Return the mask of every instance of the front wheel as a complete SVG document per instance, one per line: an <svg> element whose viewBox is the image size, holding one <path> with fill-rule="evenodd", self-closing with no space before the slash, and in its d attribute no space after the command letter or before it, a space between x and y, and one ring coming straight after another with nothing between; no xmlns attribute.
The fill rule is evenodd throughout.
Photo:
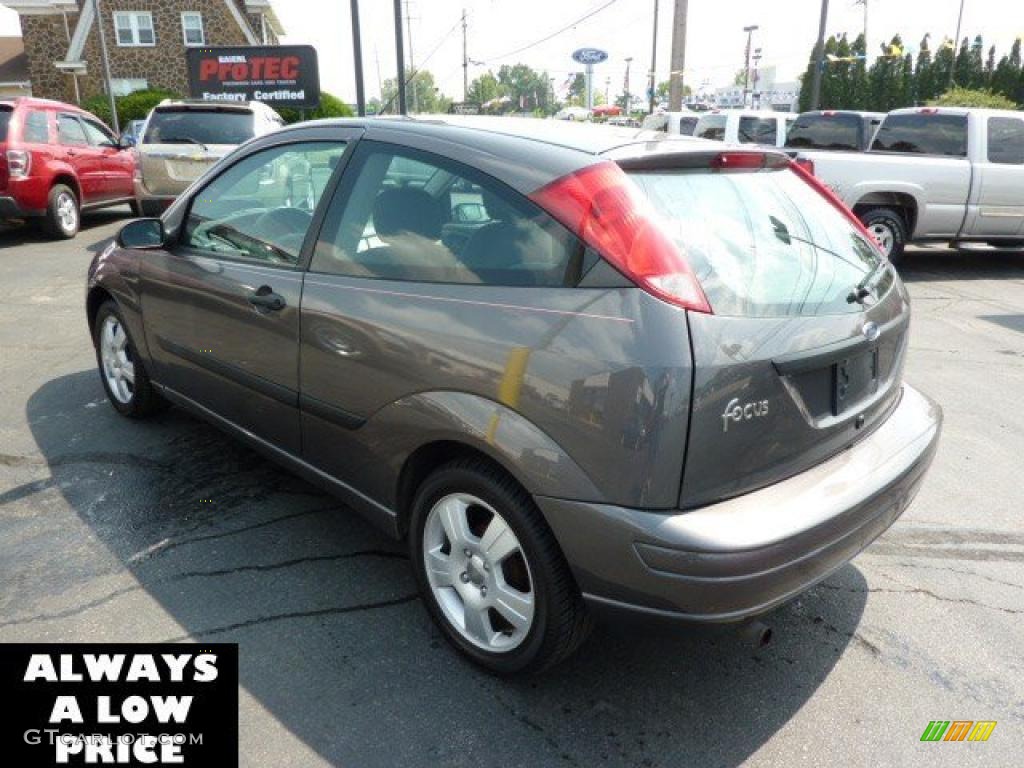
<svg viewBox="0 0 1024 768"><path fill-rule="evenodd" d="M867 230L875 239L882 251L890 261L895 264L902 260L908 236L906 223L902 215L896 210L885 208L872 208L861 214L860 218Z"/></svg>
<svg viewBox="0 0 1024 768"><path fill-rule="evenodd" d="M423 483L415 497L409 535L410 552L416 577L431 616L454 647L487 670L502 675L541 671L570 656L588 635L591 622L562 553L529 494L504 473L481 459L461 459L440 468Z"/></svg>
<svg viewBox="0 0 1024 768"><path fill-rule="evenodd" d="M109 401L120 414L133 418L142 418L162 408L165 403L153 386L120 314L120 310L113 301L106 301L98 310L94 324L94 341L101 380Z"/></svg>

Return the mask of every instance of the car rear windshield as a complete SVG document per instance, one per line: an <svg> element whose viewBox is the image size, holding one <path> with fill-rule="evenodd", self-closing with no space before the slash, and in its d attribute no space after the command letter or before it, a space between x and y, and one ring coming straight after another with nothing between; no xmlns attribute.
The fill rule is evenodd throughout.
<svg viewBox="0 0 1024 768"><path fill-rule="evenodd" d="M688 136L692 135L698 123L699 119L698 117L682 117L680 120L680 134Z"/></svg>
<svg viewBox="0 0 1024 768"><path fill-rule="evenodd" d="M9 107L4 105L0 105L0 142L3 142L7 140L8 127L13 110Z"/></svg>
<svg viewBox="0 0 1024 768"><path fill-rule="evenodd" d="M850 114L834 115L810 114L801 116L791 125L787 136L786 147L795 149L838 150L858 151L861 146L861 127L862 121L859 116Z"/></svg>
<svg viewBox="0 0 1024 768"><path fill-rule="evenodd" d="M725 173L685 170L630 173L664 220L664 225L688 260L716 314L732 316L775 317L855 313L863 308L847 300L852 290L874 270L882 257L849 220L800 177L790 170ZM887 291L891 275L881 277L878 292Z"/></svg>
<svg viewBox="0 0 1024 768"><path fill-rule="evenodd" d="M254 137L254 116L251 112L186 109L158 109L151 115L143 144L188 143L238 145Z"/></svg>
<svg viewBox="0 0 1024 768"><path fill-rule="evenodd" d="M885 118L871 146L872 151L908 153L953 157L967 157L967 116L961 115L918 113L891 115Z"/></svg>
<svg viewBox="0 0 1024 768"><path fill-rule="evenodd" d="M721 141L725 139L726 126L727 120L726 116L723 115L719 116L708 116L700 118L697 124L693 135L698 138L702 138Z"/></svg>

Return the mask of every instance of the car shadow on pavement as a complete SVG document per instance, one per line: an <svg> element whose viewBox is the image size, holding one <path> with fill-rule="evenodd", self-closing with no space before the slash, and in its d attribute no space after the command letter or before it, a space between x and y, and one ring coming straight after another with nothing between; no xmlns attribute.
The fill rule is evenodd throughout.
<svg viewBox="0 0 1024 768"><path fill-rule="evenodd" d="M142 423L120 418L105 401L97 374L91 369L52 380L31 395L26 415L50 478L0 494L0 504L39 493L59 491L84 525L51 523L45 534L27 538L20 555L42 575L41 597L72 592L53 575L67 571L79 578L112 554L120 586L30 621L61 620L60 635L73 640L76 629L113 621L112 637L129 641L187 640L237 642L240 646L243 755L275 753L265 729L253 734L244 710L247 695L319 756L333 764L357 766L506 764L539 765L737 765L761 747L801 709L846 651L878 653L857 631L868 592L863 576L851 565L764 620L774 628L774 643L760 650L734 632L657 632L600 628L575 657L541 677L505 682L482 673L451 652L419 603L403 547L383 536L344 506L210 427L175 409ZM19 607L39 614L31 593Z"/></svg>
<svg viewBox="0 0 1024 768"><path fill-rule="evenodd" d="M907 283L956 280L979 280L1024 279L1024 251L985 249L956 249L921 248L906 252L897 269L901 277Z"/></svg>

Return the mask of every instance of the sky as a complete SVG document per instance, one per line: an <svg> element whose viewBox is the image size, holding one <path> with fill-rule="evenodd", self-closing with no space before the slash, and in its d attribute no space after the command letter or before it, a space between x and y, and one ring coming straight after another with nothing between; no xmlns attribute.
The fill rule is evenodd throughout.
<svg viewBox="0 0 1024 768"><path fill-rule="evenodd" d="M627 57L631 57L631 91L642 91L650 64L654 0L498 0L408 0L414 63L430 70L445 95L462 100L462 42L460 17L463 9L467 12L469 58L480 63L469 66L470 80L490 68L523 62L556 78L556 90L579 68L571 58L572 51L583 46L601 48L609 53L609 60L595 68L595 87L603 87L610 78L612 95L623 90ZM685 81L695 88L729 85L744 61L745 26L759 24L753 46L762 48L762 65L777 67L777 81L794 79L804 68L817 34L821 0L690 0ZM285 42L313 44L319 52L322 88L352 103L355 97L349 0L272 0L287 33ZM960 0L869 0L869 49L899 32L912 52L928 31L936 41L955 34ZM393 2L386 0L359 0L367 98L379 94L379 79L394 77L396 71ZM1024 3L1007 0L966 0L961 37L983 34L986 48L995 43L998 56L1007 51L1015 38L1024 35ZM863 7L852 0L830 0L828 33L848 32L852 39L864 29ZM659 1L657 80L668 79L674 0ZM19 34L17 15L0 4L0 35ZM513 55L506 54L530 45L606 4L593 16L553 38Z"/></svg>

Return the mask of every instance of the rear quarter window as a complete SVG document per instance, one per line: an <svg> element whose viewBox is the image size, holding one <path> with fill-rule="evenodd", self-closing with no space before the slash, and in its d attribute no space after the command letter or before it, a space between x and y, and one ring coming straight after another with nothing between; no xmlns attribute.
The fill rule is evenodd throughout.
<svg viewBox="0 0 1024 768"><path fill-rule="evenodd" d="M890 115L883 122L872 144L871 151L918 154L951 157L967 157L967 115L932 114L931 113Z"/></svg>
<svg viewBox="0 0 1024 768"><path fill-rule="evenodd" d="M1024 164L1024 120L1013 118L993 117L989 119L987 136L988 150L987 154L989 162L1000 164Z"/></svg>
<svg viewBox="0 0 1024 768"><path fill-rule="evenodd" d="M694 132L694 137L713 140L724 141L725 137L727 118L724 116L707 116L699 119Z"/></svg>
<svg viewBox="0 0 1024 768"><path fill-rule="evenodd" d="M860 149L861 143L860 135L861 129L861 119L853 115L806 115L798 118L789 129L785 147L797 149L854 151Z"/></svg>
<svg viewBox="0 0 1024 768"><path fill-rule="evenodd" d="M32 110L27 113L22 131L22 140L27 143L35 143L44 144L49 142L49 138L48 117L46 112Z"/></svg>

